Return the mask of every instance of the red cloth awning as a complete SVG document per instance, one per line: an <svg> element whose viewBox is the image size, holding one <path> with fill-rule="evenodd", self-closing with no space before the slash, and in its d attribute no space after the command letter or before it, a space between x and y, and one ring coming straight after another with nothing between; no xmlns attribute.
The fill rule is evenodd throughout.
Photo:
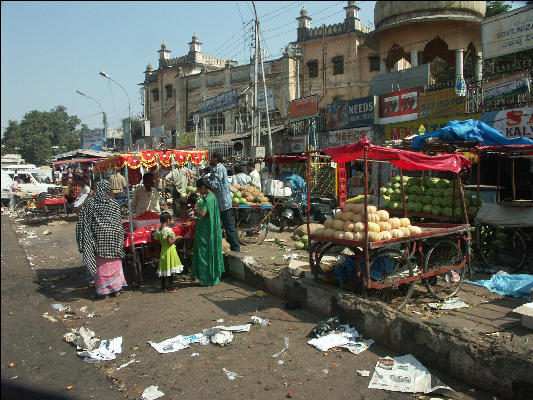
<svg viewBox="0 0 533 400"><path fill-rule="evenodd" d="M81 163L96 162L102 159L103 158L74 158L76 159L63 160L51 162L51 164L55 165L59 165L77 163Z"/></svg>
<svg viewBox="0 0 533 400"><path fill-rule="evenodd" d="M324 149L322 151L333 157L333 161L340 163L344 163L357 160L361 160L364 156L365 147L367 151L367 159L370 161L387 161L399 168L407 170L428 170L458 172L462 169L470 167L470 162L464 157L458 154L447 154L435 156L431 156L415 152L397 149L388 148L371 144L369 140L365 137L358 142L342 146Z"/></svg>

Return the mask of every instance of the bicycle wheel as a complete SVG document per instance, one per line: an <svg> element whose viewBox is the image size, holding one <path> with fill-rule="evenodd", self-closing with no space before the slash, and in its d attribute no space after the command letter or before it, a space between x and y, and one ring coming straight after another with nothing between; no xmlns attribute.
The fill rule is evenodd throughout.
<svg viewBox="0 0 533 400"><path fill-rule="evenodd" d="M518 230L507 227L485 226L480 226L479 229L481 229L479 247L482 258L490 267L499 268L509 273L519 270L525 262L527 255L526 244L524 239Z"/></svg>
<svg viewBox="0 0 533 400"><path fill-rule="evenodd" d="M250 218L254 214L249 213L241 215L237 220L237 224L236 229L239 240L242 245L259 245L266 239L268 232L267 225L268 227L268 220L264 221L260 226L258 226L262 218L258 215L259 218Z"/></svg>
<svg viewBox="0 0 533 400"><path fill-rule="evenodd" d="M466 259L460 247L453 240L442 240L435 243L429 250L426 255L424 265L424 274L426 274L439 271L441 269L459 265ZM467 267L466 264L462 267L455 270L437 274L424 279L425 285L431 295L437 299L444 300L454 296L459 290L464 280Z"/></svg>
<svg viewBox="0 0 533 400"><path fill-rule="evenodd" d="M380 289L373 289L365 288L365 296L370 299L384 302L399 310L403 308L413 293L415 280L398 285L397 281L414 277L413 266L405 252L390 248L385 248L374 254L370 259L370 276L373 281L388 285L387 287Z"/></svg>

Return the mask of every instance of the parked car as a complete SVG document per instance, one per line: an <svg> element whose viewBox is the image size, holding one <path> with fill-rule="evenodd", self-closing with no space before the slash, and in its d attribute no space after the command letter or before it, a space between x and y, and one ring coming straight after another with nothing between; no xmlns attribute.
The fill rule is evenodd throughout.
<svg viewBox="0 0 533 400"><path fill-rule="evenodd" d="M24 182L19 184L19 188L25 191L30 195L41 194L39 193L47 192L49 187L60 188L60 186L50 184L40 183L30 172L24 171L19 171L16 173L13 171L7 171L1 170L1 198L2 204L6 205L9 204L9 189L15 177L18 177Z"/></svg>

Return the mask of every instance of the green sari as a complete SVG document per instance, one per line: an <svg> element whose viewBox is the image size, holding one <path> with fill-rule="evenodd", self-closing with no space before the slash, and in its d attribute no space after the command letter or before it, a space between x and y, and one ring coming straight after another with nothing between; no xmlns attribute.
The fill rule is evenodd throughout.
<svg viewBox="0 0 533 400"><path fill-rule="evenodd" d="M219 211L217 200L215 194L209 193L207 196L199 198L197 204L199 210L208 210L207 214L203 217L196 219L194 246L194 250L191 273L191 280L200 280L201 285L206 286L212 286L219 283L220 277L225 270L224 266L222 244L222 234Z"/></svg>

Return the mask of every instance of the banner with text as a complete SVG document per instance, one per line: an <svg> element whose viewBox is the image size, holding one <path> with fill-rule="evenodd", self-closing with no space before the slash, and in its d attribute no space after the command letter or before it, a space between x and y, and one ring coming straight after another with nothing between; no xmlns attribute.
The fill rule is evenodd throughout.
<svg viewBox="0 0 533 400"><path fill-rule="evenodd" d="M274 90L272 89L267 89L268 107L269 114L270 113L276 110L274 98ZM265 100L264 91L259 91L258 94L258 106L262 111L263 114L266 114L266 107Z"/></svg>
<svg viewBox="0 0 533 400"><path fill-rule="evenodd" d="M326 105L326 130L330 131L334 130L359 127L372 125L374 122L374 111L375 105L373 96L366 97L344 101Z"/></svg>
<svg viewBox="0 0 533 400"><path fill-rule="evenodd" d="M416 120L418 117L418 95L422 88L414 88L391 93L386 95L379 96L380 103L379 104L379 124L385 124Z"/></svg>
<svg viewBox="0 0 533 400"><path fill-rule="evenodd" d="M236 108L237 104L237 93L236 89L234 89L199 103L199 116L202 118L232 109Z"/></svg>
<svg viewBox="0 0 533 400"><path fill-rule="evenodd" d="M481 119L481 113L475 113L477 114L460 115L448 117L426 119L422 119L402 123L390 124L385 126L385 140L399 140L412 135L418 135L422 125L424 128L426 133L430 133L445 126L449 122L454 120Z"/></svg>
<svg viewBox="0 0 533 400"><path fill-rule="evenodd" d="M82 149L89 149L93 146L98 146L100 147L105 146L105 137L103 129L92 130L83 132L82 141Z"/></svg>
<svg viewBox="0 0 533 400"><path fill-rule="evenodd" d="M423 118L440 117L451 115L457 115L465 112L465 97L457 96L454 88L440 91L425 93L420 93L419 98L419 109L418 118L421 119Z"/></svg>
<svg viewBox="0 0 533 400"><path fill-rule="evenodd" d="M521 137L525 137L533 139L533 107L527 107L523 108L519 108L482 113L481 120L499 131L507 138Z"/></svg>
<svg viewBox="0 0 533 400"><path fill-rule="evenodd" d="M514 96L520 94L530 92L530 83L528 75L526 71L522 71L511 76L488 82L483 84L483 96L485 102L496 101L508 97Z"/></svg>
<svg viewBox="0 0 533 400"><path fill-rule="evenodd" d="M301 120L315 116L318 114L318 105L317 94L312 96L306 97L294 100L289 103L289 111L290 119L293 121Z"/></svg>
<svg viewBox="0 0 533 400"><path fill-rule="evenodd" d="M339 146L359 141L361 138L366 137L371 141L373 141L373 131L371 127L363 127L359 128L355 128L349 129L337 130L326 132L321 132L319 135L319 148L321 149L331 147Z"/></svg>

